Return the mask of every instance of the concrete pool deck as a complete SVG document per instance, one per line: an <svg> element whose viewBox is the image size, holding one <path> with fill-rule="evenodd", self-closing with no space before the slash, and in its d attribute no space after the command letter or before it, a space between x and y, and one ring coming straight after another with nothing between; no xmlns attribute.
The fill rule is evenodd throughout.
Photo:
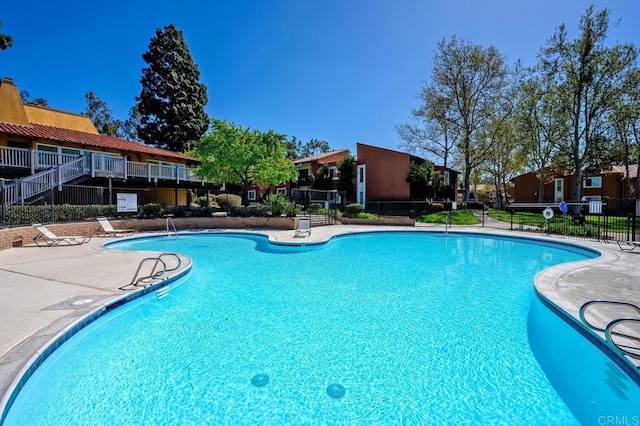
<svg viewBox="0 0 640 426"><path fill-rule="evenodd" d="M103 244L119 239L111 238L94 238L87 245L64 247L21 247L0 251L0 351L0 401L6 401L7 395L31 359L49 342L77 320L100 308L105 304L131 292L118 289L131 281L142 258L158 256L158 252L137 252L107 249ZM537 238L549 241L571 243L591 248L601 252L602 256L590 260L559 265L546 269L535 277L536 288L546 297L573 317L578 318L578 312L583 303L596 299L614 300L640 304L640 251L621 251L617 244L537 235L531 233L499 230L476 227L457 226L449 229L453 232L472 232L482 234ZM310 237L295 238L293 230L249 230L269 236L272 241L283 243L311 243L325 241L335 235L372 231L445 231L443 226L390 227L347 225L336 225L313 228ZM183 271L190 266L190 260L182 256L182 265L174 273ZM218 232L239 232L233 231L210 230Z"/></svg>

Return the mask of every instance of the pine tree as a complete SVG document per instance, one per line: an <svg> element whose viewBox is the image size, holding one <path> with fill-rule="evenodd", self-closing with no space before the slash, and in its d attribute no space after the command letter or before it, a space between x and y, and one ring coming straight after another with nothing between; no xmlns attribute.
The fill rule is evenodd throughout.
<svg viewBox="0 0 640 426"><path fill-rule="evenodd" d="M147 52L142 56L148 67L143 68L141 95L136 98L138 110L140 114L140 122L137 128L140 139L148 144L183 153L190 148L192 142L200 139L208 129L209 120L204 108L208 100L206 86L199 82L200 74L198 67L193 61L190 52L181 32L173 25L169 25L156 30L156 36L151 39Z"/></svg>
<svg viewBox="0 0 640 426"><path fill-rule="evenodd" d="M13 38L9 35L0 33L0 50L4 50L9 48L13 46ZM2 26L2 22L0 22L0 29Z"/></svg>

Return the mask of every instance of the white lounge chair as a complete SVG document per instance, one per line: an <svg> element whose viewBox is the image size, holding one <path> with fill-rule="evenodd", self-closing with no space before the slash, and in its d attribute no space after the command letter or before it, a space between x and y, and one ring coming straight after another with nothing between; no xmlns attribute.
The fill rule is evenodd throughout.
<svg viewBox="0 0 640 426"><path fill-rule="evenodd" d="M35 244L42 247L47 246L68 245L80 245L89 242L91 238L91 235L83 236L63 236L59 237L49 230L42 224L37 223L33 225L39 233L33 240Z"/></svg>
<svg viewBox="0 0 640 426"><path fill-rule="evenodd" d="M106 217L96 217L101 227L96 231L96 236L107 237L120 237L133 235L135 231L134 229L119 229L117 230L113 228L109 221Z"/></svg>
<svg viewBox="0 0 640 426"><path fill-rule="evenodd" d="M311 234L310 223L310 219L307 217L300 217L298 223L298 229L296 229L294 236L294 238L301 237L310 236Z"/></svg>
<svg viewBox="0 0 640 426"><path fill-rule="evenodd" d="M619 247L622 251L633 251L635 248L640 247L640 242L636 241L616 241ZM623 248L623 245L627 247L628 248Z"/></svg>

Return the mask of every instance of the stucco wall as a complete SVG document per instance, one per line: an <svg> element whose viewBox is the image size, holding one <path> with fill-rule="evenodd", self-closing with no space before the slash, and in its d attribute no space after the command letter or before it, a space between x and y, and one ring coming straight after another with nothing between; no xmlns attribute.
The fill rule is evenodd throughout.
<svg viewBox="0 0 640 426"><path fill-rule="evenodd" d="M56 127L75 130L87 133L95 134L99 134L99 133L89 117L87 116L56 110L49 108L43 108L33 105L24 105L24 110L30 123L36 123Z"/></svg>
<svg viewBox="0 0 640 426"><path fill-rule="evenodd" d="M4 78L0 83L0 121L25 125L30 124L23 108L23 104L18 91L17 86L13 83L12 79Z"/></svg>
<svg viewBox="0 0 640 426"><path fill-rule="evenodd" d="M408 200L410 197L410 185L405 181L410 169L410 155L408 154L363 144L357 144L357 164L366 164L366 197L367 201L387 200Z"/></svg>

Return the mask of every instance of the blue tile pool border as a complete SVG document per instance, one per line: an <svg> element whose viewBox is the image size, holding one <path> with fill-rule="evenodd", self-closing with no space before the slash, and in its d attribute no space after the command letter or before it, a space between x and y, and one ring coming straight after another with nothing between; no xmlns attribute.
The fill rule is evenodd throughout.
<svg viewBox="0 0 640 426"><path fill-rule="evenodd" d="M640 370L627 359L623 354L616 350L602 338L588 329L585 325L548 299L535 288L535 293L539 300L549 309L575 330L598 348L619 367L620 367L635 384L640 388Z"/></svg>
<svg viewBox="0 0 640 426"><path fill-rule="evenodd" d="M35 372L58 348L81 330L108 313L130 302L138 299L161 288L165 287L187 275L191 271L192 263L187 268L174 275L140 289L134 292L124 295L109 302L70 325L63 331L40 352L25 370L21 374L19 381L6 392L10 394L5 404L0 419L0 425L3 424L10 409L18 395L25 385Z"/></svg>

